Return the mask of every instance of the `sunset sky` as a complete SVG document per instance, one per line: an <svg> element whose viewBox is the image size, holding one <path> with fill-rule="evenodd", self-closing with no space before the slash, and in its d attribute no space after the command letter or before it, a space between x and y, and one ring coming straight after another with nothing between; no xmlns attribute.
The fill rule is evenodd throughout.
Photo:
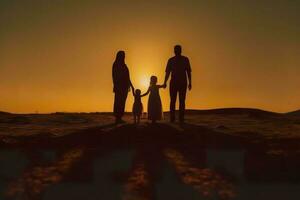
<svg viewBox="0 0 300 200"><path fill-rule="evenodd" d="M93 1L89 0L25 0L0 0L0 110L19 113L30 113L35 112L44 113L60 111L73 112L111 111L113 102L111 68L117 51L123 49L126 53L126 60L134 86L145 91L151 75L157 75L159 82L163 82L165 68L168 58L173 56L173 45L182 44L183 54L189 57L192 67L193 89L187 95L187 109L206 109L226 107L250 107L279 112L285 112L300 109L300 1L284 0L239 1L229 0L181 0L166 1L122 0ZM164 109L168 110L169 94L168 89L160 91ZM127 111L131 111L133 98L130 93L127 103ZM146 107L147 97L143 97L143 102Z"/></svg>

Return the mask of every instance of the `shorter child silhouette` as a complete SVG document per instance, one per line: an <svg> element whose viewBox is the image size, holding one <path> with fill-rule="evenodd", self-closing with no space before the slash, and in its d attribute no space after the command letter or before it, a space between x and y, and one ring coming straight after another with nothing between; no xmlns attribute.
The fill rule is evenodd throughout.
<svg viewBox="0 0 300 200"><path fill-rule="evenodd" d="M158 120L161 120L162 118L162 106L161 99L159 93L159 89L164 87L164 85L157 85L157 77L155 76L151 76L150 81L150 85L146 93L141 96L145 96L149 94L150 93L148 101L148 119L152 121L152 123L154 123Z"/></svg>
<svg viewBox="0 0 300 200"><path fill-rule="evenodd" d="M141 90L137 89L134 92L134 88L132 91L133 91L134 101L133 108L132 113L133 111L134 121L135 125L136 123L139 124L140 120L143 110L143 105L141 101Z"/></svg>

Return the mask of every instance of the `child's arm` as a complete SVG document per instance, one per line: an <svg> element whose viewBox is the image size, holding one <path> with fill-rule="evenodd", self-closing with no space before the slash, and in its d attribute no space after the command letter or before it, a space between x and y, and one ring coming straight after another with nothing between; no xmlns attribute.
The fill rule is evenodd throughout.
<svg viewBox="0 0 300 200"><path fill-rule="evenodd" d="M159 89L160 88L165 88L165 84L161 85L157 85Z"/></svg>
<svg viewBox="0 0 300 200"><path fill-rule="evenodd" d="M140 96L142 97L148 95L150 92L150 86L147 91L147 92Z"/></svg>

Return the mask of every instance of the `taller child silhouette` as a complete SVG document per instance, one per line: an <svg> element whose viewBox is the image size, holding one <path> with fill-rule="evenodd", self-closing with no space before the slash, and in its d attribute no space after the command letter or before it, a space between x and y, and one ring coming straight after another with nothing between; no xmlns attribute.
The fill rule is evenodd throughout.
<svg viewBox="0 0 300 200"><path fill-rule="evenodd" d="M174 50L175 56L169 59L166 68L166 72L164 84L166 88L166 85L168 80L171 73L171 79L169 88L170 92L170 96L171 100L170 105L170 121L173 122L175 121L175 110L177 94L179 94L179 108L180 112L179 117L179 121L183 123L184 122L185 104L187 86L188 87L190 91L192 87L191 80L191 68L190 63L188 58L182 55L181 56L182 50L182 49L180 45L175 45ZM188 78L188 85L187 82L187 76Z"/></svg>

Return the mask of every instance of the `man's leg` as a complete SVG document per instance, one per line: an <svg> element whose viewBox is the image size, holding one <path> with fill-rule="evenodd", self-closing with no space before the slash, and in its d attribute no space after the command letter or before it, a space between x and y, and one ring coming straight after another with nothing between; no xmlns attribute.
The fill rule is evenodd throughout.
<svg viewBox="0 0 300 200"><path fill-rule="evenodd" d="M179 118L180 122L184 122L185 109L185 105L186 93L187 87L185 86L181 87L180 86L179 93Z"/></svg>
<svg viewBox="0 0 300 200"><path fill-rule="evenodd" d="M137 124L141 123L140 122L140 117L142 116L138 115L137 118Z"/></svg>
<svg viewBox="0 0 300 200"><path fill-rule="evenodd" d="M175 111L176 103L177 93L177 89L175 85L171 83L170 86L170 121L173 122L175 121Z"/></svg>

